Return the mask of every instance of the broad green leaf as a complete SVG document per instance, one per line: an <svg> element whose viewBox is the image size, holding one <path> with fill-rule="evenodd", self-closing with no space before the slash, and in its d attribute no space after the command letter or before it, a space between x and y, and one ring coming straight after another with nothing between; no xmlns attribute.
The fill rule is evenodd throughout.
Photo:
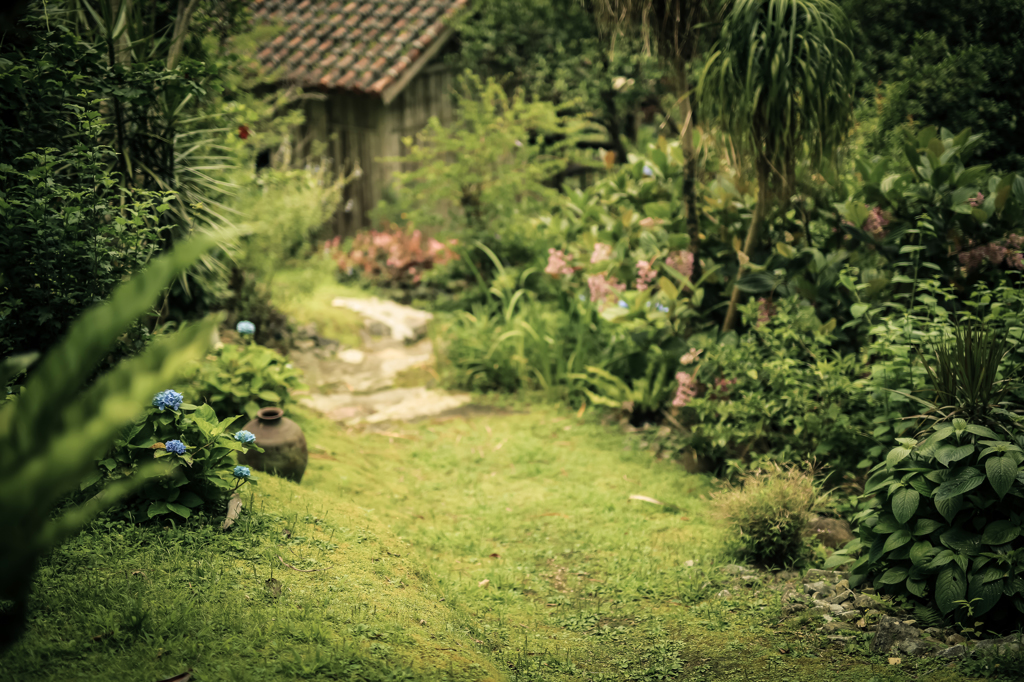
<svg viewBox="0 0 1024 682"><path fill-rule="evenodd" d="M944 445L935 452L935 458L942 464L947 466L952 463L963 459L969 456L973 453L975 448L973 444L967 444L959 446Z"/></svg>
<svg viewBox="0 0 1024 682"><path fill-rule="evenodd" d="M166 513L169 511L166 502L154 501L149 507L147 511L148 518L152 518L160 514Z"/></svg>
<svg viewBox="0 0 1024 682"><path fill-rule="evenodd" d="M998 520L987 525L981 539L982 543L990 545L1001 545L1010 542L1015 539L1020 535L1021 529L1020 525L1006 520Z"/></svg>
<svg viewBox="0 0 1024 682"><path fill-rule="evenodd" d="M855 318L860 318L870 309L870 305L867 303L860 302L854 304L850 306L851 315Z"/></svg>
<svg viewBox="0 0 1024 682"><path fill-rule="evenodd" d="M894 515L890 514L882 514L878 522L872 529L875 533L884 534L889 534L901 529L903 524L896 519Z"/></svg>
<svg viewBox="0 0 1024 682"><path fill-rule="evenodd" d="M883 553L890 552L903 546L910 542L912 538L911 533L907 530L898 530L888 537L883 547Z"/></svg>
<svg viewBox="0 0 1024 682"><path fill-rule="evenodd" d="M919 503L920 495L916 490L909 488L903 488L894 495L892 499L892 507L895 518L900 523L907 523L917 510Z"/></svg>
<svg viewBox="0 0 1024 682"><path fill-rule="evenodd" d="M927 591L927 581L919 579L908 578L906 582L907 590L912 594L920 598L924 598Z"/></svg>
<svg viewBox="0 0 1024 682"><path fill-rule="evenodd" d="M998 603L1003 591L1002 573L996 570L996 577L992 580L985 580L987 572L972 575L968 583L967 599L971 602L972 617L979 617L987 613Z"/></svg>
<svg viewBox="0 0 1024 682"><path fill-rule="evenodd" d="M898 446L898 447L891 449L886 458L886 464L891 469L895 467L900 462L911 454L911 450L902 446Z"/></svg>
<svg viewBox="0 0 1024 682"><path fill-rule="evenodd" d="M967 424L966 430L971 433L985 438L994 439L999 437L991 430L983 426L971 424Z"/></svg>
<svg viewBox="0 0 1024 682"><path fill-rule="evenodd" d="M945 525L936 520L922 518L917 521L914 528L913 533L916 536L921 536L928 535L942 527Z"/></svg>
<svg viewBox="0 0 1024 682"><path fill-rule="evenodd" d="M271 390L263 390L258 392L258 396L263 400L271 402L278 403L282 400L281 396L277 393Z"/></svg>
<svg viewBox="0 0 1024 682"><path fill-rule="evenodd" d="M966 594L967 585L964 572L957 564L947 564L940 572L935 582L936 592L935 597L937 606L944 615L953 611L957 606L956 602L962 600Z"/></svg>
<svg viewBox="0 0 1024 682"><path fill-rule="evenodd" d="M963 495L956 495L952 497L944 498L933 497L936 508L946 521L951 523L957 512L959 512L963 504Z"/></svg>
<svg viewBox="0 0 1024 682"><path fill-rule="evenodd" d="M910 550L909 558L915 566L924 566L929 563L934 553L932 543L926 540L922 540L914 543Z"/></svg>
<svg viewBox="0 0 1024 682"><path fill-rule="evenodd" d="M953 550L964 553L972 553L977 552L980 547L982 539L980 534L963 528L958 527L945 532L939 537L942 544Z"/></svg>
<svg viewBox="0 0 1024 682"><path fill-rule="evenodd" d="M937 504L939 500L948 499L967 492L976 488L984 482L985 476L975 468L967 466L957 470L944 482L936 489L934 498Z"/></svg>
<svg viewBox="0 0 1024 682"><path fill-rule="evenodd" d="M899 566L890 568L883 574L879 580L880 584L897 584L904 581L907 578L908 572L907 568Z"/></svg>
<svg viewBox="0 0 1024 682"><path fill-rule="evenodd" d="M1012 487L1017 474L1017 464L1013 457L1005 455L998 457L990 457L985 462L986 473L990 483L1001 500Z"/></svg>
<svg viewBox="0 0 1024 682"><path fill-rule="evenodd" d="M171 502L167 502L166 505L167 508L180 516L184 518L189 518L191 515L191 509L181 504Z"/></svg>

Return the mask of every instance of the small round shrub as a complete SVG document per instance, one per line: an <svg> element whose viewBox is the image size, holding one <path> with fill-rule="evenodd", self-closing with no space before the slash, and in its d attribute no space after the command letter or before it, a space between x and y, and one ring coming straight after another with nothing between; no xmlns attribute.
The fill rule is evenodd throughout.
<svg viewBox="0 0 1024 682"><path fill-rule="evenodd" d="M813 513L826 506L827 497L819 492L812 473L789 467L772 466L752 473L735 486L712 496L716 516L727 523L735 534L733 539L741 556L757 565L776 567L794 567L806 563L811 554L811 544L805 534Z"/></svg>

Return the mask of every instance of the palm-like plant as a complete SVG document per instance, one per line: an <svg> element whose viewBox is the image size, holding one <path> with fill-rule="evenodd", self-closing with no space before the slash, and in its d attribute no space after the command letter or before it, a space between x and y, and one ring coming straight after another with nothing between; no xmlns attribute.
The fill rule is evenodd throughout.
<svg viewBox="0 0 1024 682"><path fill-rule="evenodd" d="M758 177L758 202L745 240L737 283L756 245L759 230L771 201L786 200L793 186L796 162L805 155L814 164L830 157L849 132L853 102L853 55L849 47L850 27L841 9L832 0L736 0L722 24L720 36L696 87L702 112L717 123L752 161ZM735 285L722 331L728 331L734 325L740 289Z"/></svg>
<svg viewBox="0 0 1024 682"><path fill-rule="evenodd" d="M696 204L695 180L697 165L693 134L694 124L692 113L688 66L699 50L704 29L710 26L708 22L719 3L714 0L594 0L593 5L598 23L607 30L633 26L640 31L648 50L653 46L658 55L676 74L683 123L680 129L686 169L684 192L687 205L687 223L690 236L690 250L696 254L699 242L699 225Z"/></svg>

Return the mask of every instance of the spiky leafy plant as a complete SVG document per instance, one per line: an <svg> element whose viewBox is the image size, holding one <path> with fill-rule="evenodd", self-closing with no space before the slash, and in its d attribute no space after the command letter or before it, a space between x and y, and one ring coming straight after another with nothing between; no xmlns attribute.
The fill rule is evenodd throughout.
<svg viewBox="0 0 1024 682"><path fill-rule="evenodd" d="M702 112L728 133L737 147L752 159L758 178L758 202L749 227L740 261L745 264L752 255L768 208L775 199L785 201L794 184L796 161L807 155L813 164L831 155L849 132L853 102L854 74L848 21L840 8L830 0L737 0L728 12L713 53L709 57L697 87ZM731 329L735 321L740 288L734 287L723 330Z"/></svg>
<svg viewBox="0 0 1024 682"><path fill-rule="evenodd" d="M25 626L31 582L39 556L92 519L98 512L128 494L154 472L153 468L108 489L103 494L53 520L51 516L55 504L78 485L95 466L95 460L109 449L121 428L133 421L157 391L167 386L186 363L200 355L215 325L211 319L151 344L144 353L122 362L90 385L85 384L119 337L139 317L146 313L169 282L212 245L209 241L195 240L152 262L147 269L119 287L106 304L89 309L72 324L66 337L52 348L30 373L21 393L14 399L0 403L0 515L7 527L0 540L0 647L9 646L19 637ZM5 362L0 375L5 384L17 368Z"/></svg>
<svg viewBox="0 0 1024 682"><path fill-rule="evenodd" d="M1020 434L1024 421L1008 397L1017 386L1014 372L1003 378L1000 368L1009 346L1007 331L984 329L974 322L956 323L946 339L934 346L934 360L928 370L933 398L914 398L927 406L926 418L932 421L912 438L897 438L898 444L871 472L864 495L873 498L873 506L857 515L859 538L829 560L832 566L853 561L851 582L871 580L878 590L904 595L959 621L992 613L1001 618L1006 613L1000 603L1024 613L1024 543L1021 508L1024 497L1024 437ZM863 555L854 561L855 552L864 549Z"/></svg>

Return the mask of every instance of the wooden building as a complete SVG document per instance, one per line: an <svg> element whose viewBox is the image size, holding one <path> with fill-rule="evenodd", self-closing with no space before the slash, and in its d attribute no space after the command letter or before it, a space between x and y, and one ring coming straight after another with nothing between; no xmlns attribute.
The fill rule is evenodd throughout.
<svg viewBox="0 0 1024 682"><path fill-rule="evenodd" d="M307 121L294 140L296 159L315 161L309 152L324 151L336 174L356 175L356 179L346 185L332 231L345 237L369 224L368 212L384 197L396 164L380 162L381 157L400 157L405 151L400 139L420 131L431 117L450 123L453 112L453 76L439 57L454 33L448 23L454 13L464 8L467 0L252 0L257 21L279 25L284 31L257 51L264 68L280 76L280 83L299 86L308 96L302 99Z"/></svg>

